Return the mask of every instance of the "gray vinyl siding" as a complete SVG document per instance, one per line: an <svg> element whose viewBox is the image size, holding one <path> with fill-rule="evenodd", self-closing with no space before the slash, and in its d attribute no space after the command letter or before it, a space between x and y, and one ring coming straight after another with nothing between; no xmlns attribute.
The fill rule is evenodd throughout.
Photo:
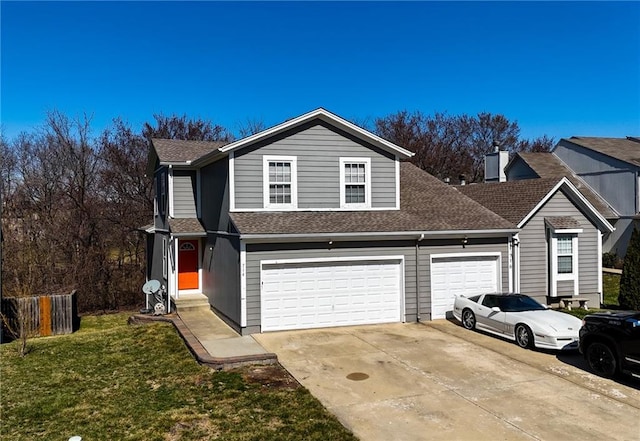
<svg viewBox="0 0 640 441"><path fill-rule="evenodd" d="M203 257L203 292L213 307L239 329L240 317L240 262L239 239L235 236L208 234Z"/></svg>
<svg viewBox="0 0 640 441"><path fill-rule="evenodd" d="M196 173L193 171L179 171L177 170L173 172L173 215L177 218L194 218L197 216L196 207Z"/></svg>
<svg viewBox="0 0 640 441"><path fill-rule="evenodd" d="M330 249L325 243L274 244L247 245L246 271L247 293L247 328L242 330L242 334L260 332L261 311L260 306L260 261L267 260L358 257L404 256L404 311L403 320L409 322L417 321L416 292L416 250L414 241L388 241L390 242L334 243ZM431 320L430 269L430 254L484 252L502 252L502 279L503 289L508 289L508 250L507 239L498 239L470 239L468 244L464 249L458 240L425 240L421 242L418 255L419 269L418 276L419 282L418 286L421 320Z"/></svg>
<svg viewBox="0 0 640 441"><path fill-rule="evenodd" d="M396 165L395 156L359 141L324 124L315 124L253 148L247 148L235 153L234 163L235 185L235 208L240 209L263 209L263 156L295 156L297 160L297 190L298 208L305 209L317 208L323 209L340 207L340 176L339 157L371 158L371 202L373 208L394 208L396 204Z"/></svg>
<svg viewBox="0 0 640 441"><path fill-rule="evenodd" d="M629 164L591 150L579 147L563 140L558 145L553 152L599 194L622 215L635 215L640 208L637 204L637 174L640 169Z"/></svg>
<svg viewBox="0 0 640 441"><path fill-rule="evenodd" d="M155 196L156 210L154 213L154 225L156 229L168 230L168 226L168 184L168 170L166 167L162 167L156 172L154 186L155 184ZM161 192L162 182L164 182L165 194L163 199Z"/></svg>
<svg viewBox="0 0 640 441"><path fill-rule="evenodd" d="M580 295L594 294L599 291L598 282L598 230L570 200L560 190L526 223L519 234L520 242L520 289L521 293L531 296L543 303L547 303L547 297L551 292L549 284L549 248L546 227L544 217L571 216L578 220L583 231L578 236L578 278ZM573 284L560 281L558 285L558 295L573 295Z"/></svg>
<svg viewBox="0 0 640 441"><path fill-rule="evenodd" d="M163 286L168 286L167 278L163 277L163 255L162 257L163 249L163 238L167 238L167 247L169 244L169 235L157 233L152 235L150 240L151 244L151 249L146 252L151 253L150 258L150 269L148 274L149 280L159 280Z"/></svg>
<svg viewBox="0 0 640 441"><path fill-rule="evenodd" d="M516 158L507 171L506 175L508 181L516 180L531 179L540 177L520 158Z"/></svg>
<svg viewBox="0 0 640 441"><path fill-rule="evenodd" d="M229 191L228 168L228 160L224 158L201 169L200 174L200 182L202 194L201 199L201 220L204 226L207 231L228 231L229 217Z"/></svg>

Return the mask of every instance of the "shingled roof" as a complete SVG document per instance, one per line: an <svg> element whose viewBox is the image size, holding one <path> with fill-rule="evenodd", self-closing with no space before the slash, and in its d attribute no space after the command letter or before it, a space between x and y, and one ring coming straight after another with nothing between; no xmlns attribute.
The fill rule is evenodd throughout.
<svg viewBox="0 0 640 441"><path fill-rule="evenodd" d="M565 140L570 142L617 159L630 163L636 166L640 166L640 138L633 137L621 138L585 137L574 137Z"/></svg>
<svg viewBox="0 0 640 441"><path fill-rule="evenodd" d="M618 213L599 195L588 185L570 169L553 153L533 152L527 153L521 152L516 154L541 178L554 178L556 182L563 177L567 177L571 182L600 213L607 219L615 219L619 217Z"/></svg>
<svg viewBox="0 0 640 441"><path fill-rule="evenodd" d="M170 218L168 222L169 222L169 227L172 233L177 234L191 234L189 235L198 234L205 235L205 230L199 220L195 218Z"/></svg>
<svg viewBox="0 0 640 441"><path fill-rule="evenodd" d="M153 138L152 142L159 160L164 163L168 163L191 162L227 144L227 142L211 141L191 141L171 139L163 139Z"/></svg>
<svg viewBox="0 0 640 441"><path fill-rule="evenodd" d="M234 223L242 235L277 235L290 234L294 235L344 233L384 233L454 231L501 230L514 230L516 225L506 220L415 166L409 163L400 163L401 187L400 210L368 211L307 211L285 212L238 212L230 214Z"/></svg>
<svg viewBox="0 0 640 441"><path fill-rule="evenodd" d="M559 182L560 178L542 178L533 179L459 186L455 187L459 192L471 198L506 219L518 225Z"/></svg>

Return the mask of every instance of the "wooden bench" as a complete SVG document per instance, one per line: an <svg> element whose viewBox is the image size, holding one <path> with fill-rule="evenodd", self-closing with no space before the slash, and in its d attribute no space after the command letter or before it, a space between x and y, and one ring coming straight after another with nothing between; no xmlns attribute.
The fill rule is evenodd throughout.
<svg viewBox="0 0 640 441"><path fill-rule="evenodd" d="M580 308L587 310L589 309L587 304L589 300L588 298L578 297L566 297L559 299L559 308L565 308L571 311L574 302L578 303Z"/></svg>

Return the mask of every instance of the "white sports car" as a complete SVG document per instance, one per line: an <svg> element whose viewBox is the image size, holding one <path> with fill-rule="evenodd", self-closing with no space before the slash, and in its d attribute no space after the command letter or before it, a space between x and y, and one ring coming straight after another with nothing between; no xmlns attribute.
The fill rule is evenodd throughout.
<svg viewBox="0 0 640 441"><path fill-rule="evenodd" d="M562 350L572 350L578 348L578 333L582 323L580 319L568 314L551 310L526 295L518 294L485 294L473 296L468 298L461 295L455 296L453 315L467 329L478 329L514 340L521 348L540 348Z"/></svg>

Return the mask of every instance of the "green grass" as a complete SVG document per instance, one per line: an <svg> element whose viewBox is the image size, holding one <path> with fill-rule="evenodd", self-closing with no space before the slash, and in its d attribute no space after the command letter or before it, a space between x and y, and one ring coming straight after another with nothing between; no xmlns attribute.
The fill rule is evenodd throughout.
<svg viewBox="0 0 640 441"><path fill-rule="evenodd" d="M594 312L610 310L619 308L618 299L619 287L621 275L617 274L613 274L603 273L603 294L604 302L601 308L591 308L587 310L576 308L570 311L566 310L562 310L562 311L570 314L582 319L585 316Z"/></svg>
<svg viewBox="0 0 640 441"><path fill-rule="evenodd" d="M236 440L349 440L355 439L307 390L294 383L278 386L276 382L258 382L250 375L252 368L245 368L230 372L217 372L197 364L170 323L127 326L128 314L82 317L81 330L71 335L29 340L29 354L23 358L19 357L15 342L0 346L0 421L0 438L10 440L65 440L76 434L87 440L204 440L213 439Z"/></svg>
<svg viewBox="0 0 640 441"><path fill-rule="evenodd" d="M605 273L603 276L603 284L604 306L610 308L619 306L618 299L620 283L621 275L617 274L612 274Z"/></svg>

